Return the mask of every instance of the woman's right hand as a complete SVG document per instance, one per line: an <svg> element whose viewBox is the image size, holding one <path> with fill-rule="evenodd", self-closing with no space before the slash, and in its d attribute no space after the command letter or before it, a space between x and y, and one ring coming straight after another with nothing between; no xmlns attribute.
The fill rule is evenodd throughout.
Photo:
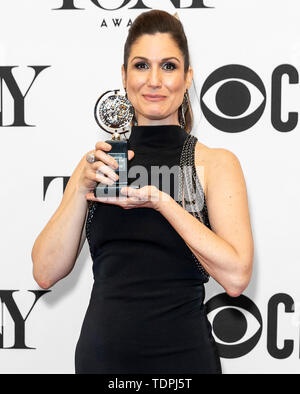
<svg viewBox="0 0 300 394"><path fill-rule="evenodd" d="M118 164L116 160L106 152L109 152L113 146L105 142L101 141L96 143L95 150L90 151L86 153L82 159L83 163L83 169L80 176L79 181L79 187L81 191L84 195L94 190L98 182L108 185L113 185L119 178L115 171L117 170ZM93 163L88 163L86 159L88 154L94 154L96 161ZM131 160L134 156L134 151L128 149L128 160Z"/></svg>

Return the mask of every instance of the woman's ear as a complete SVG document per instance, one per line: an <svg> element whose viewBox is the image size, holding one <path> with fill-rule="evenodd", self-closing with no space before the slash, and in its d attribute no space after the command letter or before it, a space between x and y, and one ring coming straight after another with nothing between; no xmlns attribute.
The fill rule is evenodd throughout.
<svg viewBox="0 0 300 394"><path fill-rule="evenodd" d="M124 64L122 64L121 69L122 76L123 88L126 89L126 84L127 86L126 81L126 74L124 66Z"/></svg>
<svg viewBox="0 0 300 394"><path fill-rule="evenodd" d="M193 79L193 70L190 66L187 72L186 81L186 90L187 90L191 87Z"/></svg>

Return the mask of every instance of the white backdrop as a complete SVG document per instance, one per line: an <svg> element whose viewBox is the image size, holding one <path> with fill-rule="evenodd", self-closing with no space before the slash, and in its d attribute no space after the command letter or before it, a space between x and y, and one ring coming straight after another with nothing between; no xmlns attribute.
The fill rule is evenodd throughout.
<svg viewBox="0 0 300 394"><path fill-rule="evenodd" d="M2 191L1 196L1 240L0 291L1 304L0 373L74 373L74 353L92 287L92 263L86 243L71 275L56 284L34 304L36 294L31 290L40 290L32 276L31 250L35 239L56 209L63 195L63 177L69 177L82 156L94 147L96 142L107 138L94 122L93 111L97 98L104 91L121 87L121 67L128 22L145 10L131 9L138 1L134 0L116 10L125 0L46 0L0 0L0 84L1 91L0 146ZM216 341L222 346L222 365L224 373L300 373L299 337L300 291L298 281L300 270L299 224L300 216L299 155L299 122L297 113L299 106L300 36L299 25L300 3L296 0L204 0L203 5L215 8L182 8L191 6L192 0L181 0L181 9L175 9L173 1L143 0L144 5L178 14L184 25L190 46L196 93L192 102L196 120L193 132L201 142L211 147L222 147L235 153L240 160L246 180L255 246L254 274L244 295L258 307L256 319L239 304L234 307L240 314L235 322L230 320L228 304L214 324ZM199 101L204 84L217 69L221 69L218 87L226 78L227 88L215 92L224 104L217 109L213 93L202 100L222 120L216 121ZM251 93L251 107L244 103L249 115L260 106L265 109L253 120L240 120L235 133L236 117L244 118L242 102L246 91ZM207 285L206 301L212 299L223 300L223 290L212 278ZM242 82L236 70L246 77L254 72L265 88L265 102L262 89L251 88L249 80ZM230 88L235 99L229 110L235 109L239 116L229 116L225 104L226 93ZM223 320L232 325L234 339L218 335ZM47 177L59 177L50 183L44 199L44 182ZM284 125L290 112L296 113L290 129ZM16 125L16 118L21 119L22 107L25 112L25 125ZM257 332L261 332L250 346L242 345ZM235 329L247 320L247 334ZM25 98L23 104L15 86L10 84L13 79ZM55 10L64 4L83 9ZM208 315L212 323L219 313L215 310ZM33 66L42 68L33 83L35 72ZM227 81L239 78L240 85L232 85ZM121 26L115 27L113 21L122 18ZM229 132L225 130L225 119L229 119ZM279 78L274 72L279 67ZM193 1L198 7L202 1Z"/></svg>

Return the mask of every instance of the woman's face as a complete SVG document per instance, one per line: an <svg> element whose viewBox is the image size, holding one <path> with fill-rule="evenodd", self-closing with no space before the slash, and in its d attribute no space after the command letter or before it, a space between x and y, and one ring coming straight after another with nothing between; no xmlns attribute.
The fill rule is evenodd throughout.
<svg viewBox="0 0 300 394"><path fill-rule="evenodd" d="M123 64L122 67L123 88L126 88L128 97L135 109L136 117L139 125L148 125L179 124L178 119L178 109L182 102L185 91L189 88L192 82L193 72L191 68L184 75L184 58L176 43L168 33L157 33L153 35L146 34L142 36L132 45L128 62L127 75L125 72Z"/></svg>

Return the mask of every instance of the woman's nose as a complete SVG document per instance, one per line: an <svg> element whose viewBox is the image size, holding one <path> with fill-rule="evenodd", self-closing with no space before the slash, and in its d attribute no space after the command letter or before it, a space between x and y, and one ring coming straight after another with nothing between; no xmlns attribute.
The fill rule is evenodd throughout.
<svg viewBox="0 0 300 394"><path fill-rule="evenodd" d="M161 76L159 68L153 67L152 67L148 75L149 75L148 81L148 85L152 87L160 87L161 85Z"/></svg>

